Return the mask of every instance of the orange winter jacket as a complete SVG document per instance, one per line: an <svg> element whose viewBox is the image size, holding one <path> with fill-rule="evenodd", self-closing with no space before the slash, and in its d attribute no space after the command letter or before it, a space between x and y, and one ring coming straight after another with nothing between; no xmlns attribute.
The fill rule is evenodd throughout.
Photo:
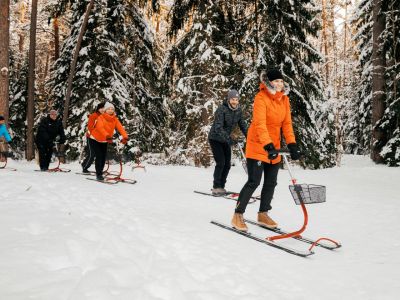
<svg viewBox="0 0 400 300"><path fill-rule="evenodd" d="M89 117L88 123L87 126L88 130L86 136L90 138L91 132L94 128L97 120L98 118L101 114L98 112L93 112Z"/></svg>
<svg viewBox="0 0 400 300"><path fill-rule="evenodd" d="M296 143L292 125L290 106L289 99L286 95L281 92L277 92L274 94L268 89L264 83L260 83L260 90L255 97L253 108L253 115L251 124L248 131L246 149L246 157L249 158L273 164L279 163L282 160L280 156L272 161L268 159L268 155L263 146L273 142L275 149L280 150L281 129L287 144Z"/></svg>
<svg viewBox="0 0 400 300"><path fill-rule="evenodd" d="M97 119L97 121L94 127L91 131L91 136L89 136L99 142L107 142L107 138L111 138L113 136L115 129L124 137L122 138L128 139L128 136L124 128L118 119L114 113L114 115L110 115L106 113L102 113Z"/></svg>

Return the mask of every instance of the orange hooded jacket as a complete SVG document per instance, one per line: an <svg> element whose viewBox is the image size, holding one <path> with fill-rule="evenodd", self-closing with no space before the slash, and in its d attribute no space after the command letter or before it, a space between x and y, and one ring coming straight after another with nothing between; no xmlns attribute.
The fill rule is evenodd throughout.
<svg viewBox="0 0 400 300"><path fill-rule="evenodd" d="M280 150L281 128L287 144L296 143L292 125L290 106L289 99L284 93L280 92L272 93L263 82L260 85L260 90L255 97L253 108L253 115L251 124L248 131L246 149L246 157L249 158L273 164L279 163L282 160L280 156L273 160L269 160L267 152L264 150L264 146L270 143L274 144L275 149Z"/></svg>
<svg viewBox="0 0 400 300"><path fill-rule="evenodd" d="M93 113L89 116L89 118L87 126L88 130L86 136L90 138L91 132L94 128L96 124L96 122L98 118L101 114L97 111Z"/></svg>
<svg viewBox="0 0 400 300"><path fill-rule="evenodd" d="M128 139L128 136L124 128L114 113L112 116L106 113L102 113L97 119L95 126L91 131L91 138L94 138L96 141L101 142L107 142L107 138L111 138L113 136L115 129L124 137L122 138Z"/></svg>

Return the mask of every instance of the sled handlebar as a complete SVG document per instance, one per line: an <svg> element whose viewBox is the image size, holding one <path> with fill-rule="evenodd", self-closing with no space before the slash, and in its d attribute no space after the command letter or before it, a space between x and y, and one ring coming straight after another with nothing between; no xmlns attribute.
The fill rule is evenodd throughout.
<svg viewBox="0 0 400 300"><path fill-rule="evenodd" d="M278 151L280 155L285 156L290 156L290 151L287 149L282 149Z"/></svg>

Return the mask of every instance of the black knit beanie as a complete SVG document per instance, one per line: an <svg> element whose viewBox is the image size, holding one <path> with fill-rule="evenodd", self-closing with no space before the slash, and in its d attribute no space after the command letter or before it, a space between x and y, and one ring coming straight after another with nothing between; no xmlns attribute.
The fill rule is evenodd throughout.
<svg viewBox="0 0 400 300"><path fill-rule="evenodd" d="M267 77L269 81L273 81L277 79L282 79L283 81L283 77L282 73L278 70L276 69L272 69L267 72Z"/></svg>
<svg viewBox="0 0 400 300"><path fill-rule="evenodd" d="M102 102L98 104L96 108L96 112L97 112L101 109L104 108L105 104L105 102Z"/></svg>

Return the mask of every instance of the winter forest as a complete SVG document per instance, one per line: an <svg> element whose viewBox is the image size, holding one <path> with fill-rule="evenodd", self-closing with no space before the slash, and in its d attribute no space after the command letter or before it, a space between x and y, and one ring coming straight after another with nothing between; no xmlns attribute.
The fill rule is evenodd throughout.
<svg viewBox="0 0 400 300"><path fill-rule="evenodd" d="M60 111L67 138L67 160L77 160L83 150L88 116L102 100L112 102L129 135L129 141L124 150L128 159L138 156L155 157L160 163L201 166L210 166L212 158L207 139L215 111L231 87L240 91L240 103L249 124L254 97L258 90L260 72L271 67L279 69L290 87L290 100L297 143L306 155L302 166L313 169L339 166L343 153L369 155L375 163L400 166L400 76L400 0L231 0L31 0L0 0L0 115L4 115L14 140L13 149L19 158L34 159L34 136L38 121L51 109Z"/></svg>

